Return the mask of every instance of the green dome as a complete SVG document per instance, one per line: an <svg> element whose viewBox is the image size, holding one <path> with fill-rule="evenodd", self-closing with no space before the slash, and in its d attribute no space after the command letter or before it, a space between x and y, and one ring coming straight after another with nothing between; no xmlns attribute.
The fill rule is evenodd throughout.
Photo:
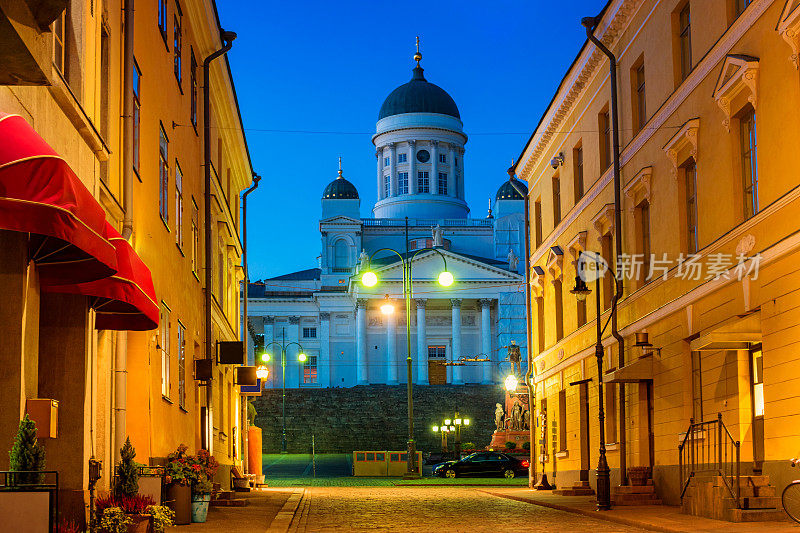
<svg viewBox="0 0 800 533"><path fill-rule="evenodd" d="M519 193L511 183L511 179L524 191L527 193L528 189L526 184L524 182L512 177L502 185L501 185L496 194L496 200L524 200L524 197L519 194Z"/></svg>
<svg viewBox="0 0 800 533"><path fill-rule="evenodd" d="M391 116L406 113L437 113L451 116L461 119L456 103L448 93L438 86L427 81L424 77L422 68L418 65L413 70L413 77L409 82L396 88L385 100L379 112L378 120Z"/></svg>
<svg viewBox="0 0 800 533"><path fill-rule="evenodd" d="M354 185L343 177L340 176L328 184L323 193L322 199L359 199L358 193Z"/></svg>

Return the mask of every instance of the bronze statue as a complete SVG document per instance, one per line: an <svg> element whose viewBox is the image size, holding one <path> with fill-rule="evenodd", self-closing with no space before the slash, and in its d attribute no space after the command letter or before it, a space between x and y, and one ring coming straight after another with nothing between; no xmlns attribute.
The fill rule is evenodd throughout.
<svg viewBox="0 0 800 533"><path fill-rule="evenodd" d="M497 402L496 406L495 415L496 430L501 432L504 428L504 421L505 415L504 410L501 404Z"/></svg>
<svg viewBox="0 0 800 533"><path fill-rule="evenodd" d="M513 364L515 371L516 375L522 376L521 365L521 354L520 347L516 345L513 339L507 350L508 356L508 360Z"/></svg>

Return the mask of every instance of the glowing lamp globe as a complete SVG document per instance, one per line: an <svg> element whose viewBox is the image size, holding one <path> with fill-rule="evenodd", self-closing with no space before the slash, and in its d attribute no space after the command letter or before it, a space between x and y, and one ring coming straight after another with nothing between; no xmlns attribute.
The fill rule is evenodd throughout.
<svg viewBox="0 0 800 533"><path fill-rule="evenodd" d="M515 375L511 374L512 375L507 376L504 382L506 390L513 393L516 389L518 384L518 380Z"/></svg>
<svg viewBox="0 0 800 533"><path fill-rule="evenodd" d="M452 285L454 281L454 277L449 271L444 271L439 274L438 278L438 282L441 286L448 287Z"/></svg>
<svg viewBox="0 0 800 533"><path fill-rule="evenodd" d="M300 353L298 356L298 360L301 362L305 362L307 359L307 357L305 353Z"/></svg>
<svg viewBox="0 0 800 533"><path fill-rule="evenodd" d="M256 372L257 378L262 379L267 379L269 375L269 369L266 367L262 365L262 366L257 367Z"/></svg>
<svg viewBox="0 0 800 533"><path fill-rule="evenodd" d="M266 362L265 363L270 361L271 357L268 353L263 353L261 356L261 357L262 362Z"/></svg>
<svg viewBox="0 0 800 533"><path fill-rule="evenodd" d="M371 271L366 271L362 276L361 281L364 286L368 287L372 287L376 285L378 281L377 275Z"/></svg>

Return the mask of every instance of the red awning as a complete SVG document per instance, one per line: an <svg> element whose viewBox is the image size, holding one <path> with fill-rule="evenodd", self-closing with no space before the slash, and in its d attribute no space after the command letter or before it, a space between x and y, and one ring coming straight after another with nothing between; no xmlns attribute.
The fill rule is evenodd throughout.
<svg viewBox="0 0 800 533"><path fill-rule="evenodd" d="M0 113L0 229L30 233L31 259L36 262L42 286L86 282L108 277L116 271L116 256L114 246L104 238L105 213L100 205L67 164L33 129L21 116Z"/></svg>
<svg viewBox="0 0 800 533"><path fill-rule="evenodd" d="M92 305L96 312L96 329L141 331L157 329L159 321L159 309L150 271L129 244L113 227L106 223L105 236L116 248L118 272L110 277L92 282L50 287L46 291L80 294L96 298Z"/></svg>

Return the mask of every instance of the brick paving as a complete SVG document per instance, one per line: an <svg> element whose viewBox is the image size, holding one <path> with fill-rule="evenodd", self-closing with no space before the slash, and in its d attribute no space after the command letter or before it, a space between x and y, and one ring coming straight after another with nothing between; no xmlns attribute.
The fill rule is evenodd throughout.
<svg viewBox="0 0 800 533"><path fill-rule="evenodd" d="M500 531L553 531L630 532L645 531L639 528L599 520L588 517L494 496L471 488L448 487L314 487L305 489L305 495L288 531L295 532L359 531L454 532L496 533Z"/></svg>
<svg viewBox="0 0 800 533"><path fill-rule="evenodd" d="M293 490L285 489L269 489L247 493L237 493L236 497L248 499L248 505L244 507L210 507L206 523L194 523L189 526L175 526L167 528L166 532L173 533L185 532L198 533L248 533L265 531L292 494Z"/></svg>

